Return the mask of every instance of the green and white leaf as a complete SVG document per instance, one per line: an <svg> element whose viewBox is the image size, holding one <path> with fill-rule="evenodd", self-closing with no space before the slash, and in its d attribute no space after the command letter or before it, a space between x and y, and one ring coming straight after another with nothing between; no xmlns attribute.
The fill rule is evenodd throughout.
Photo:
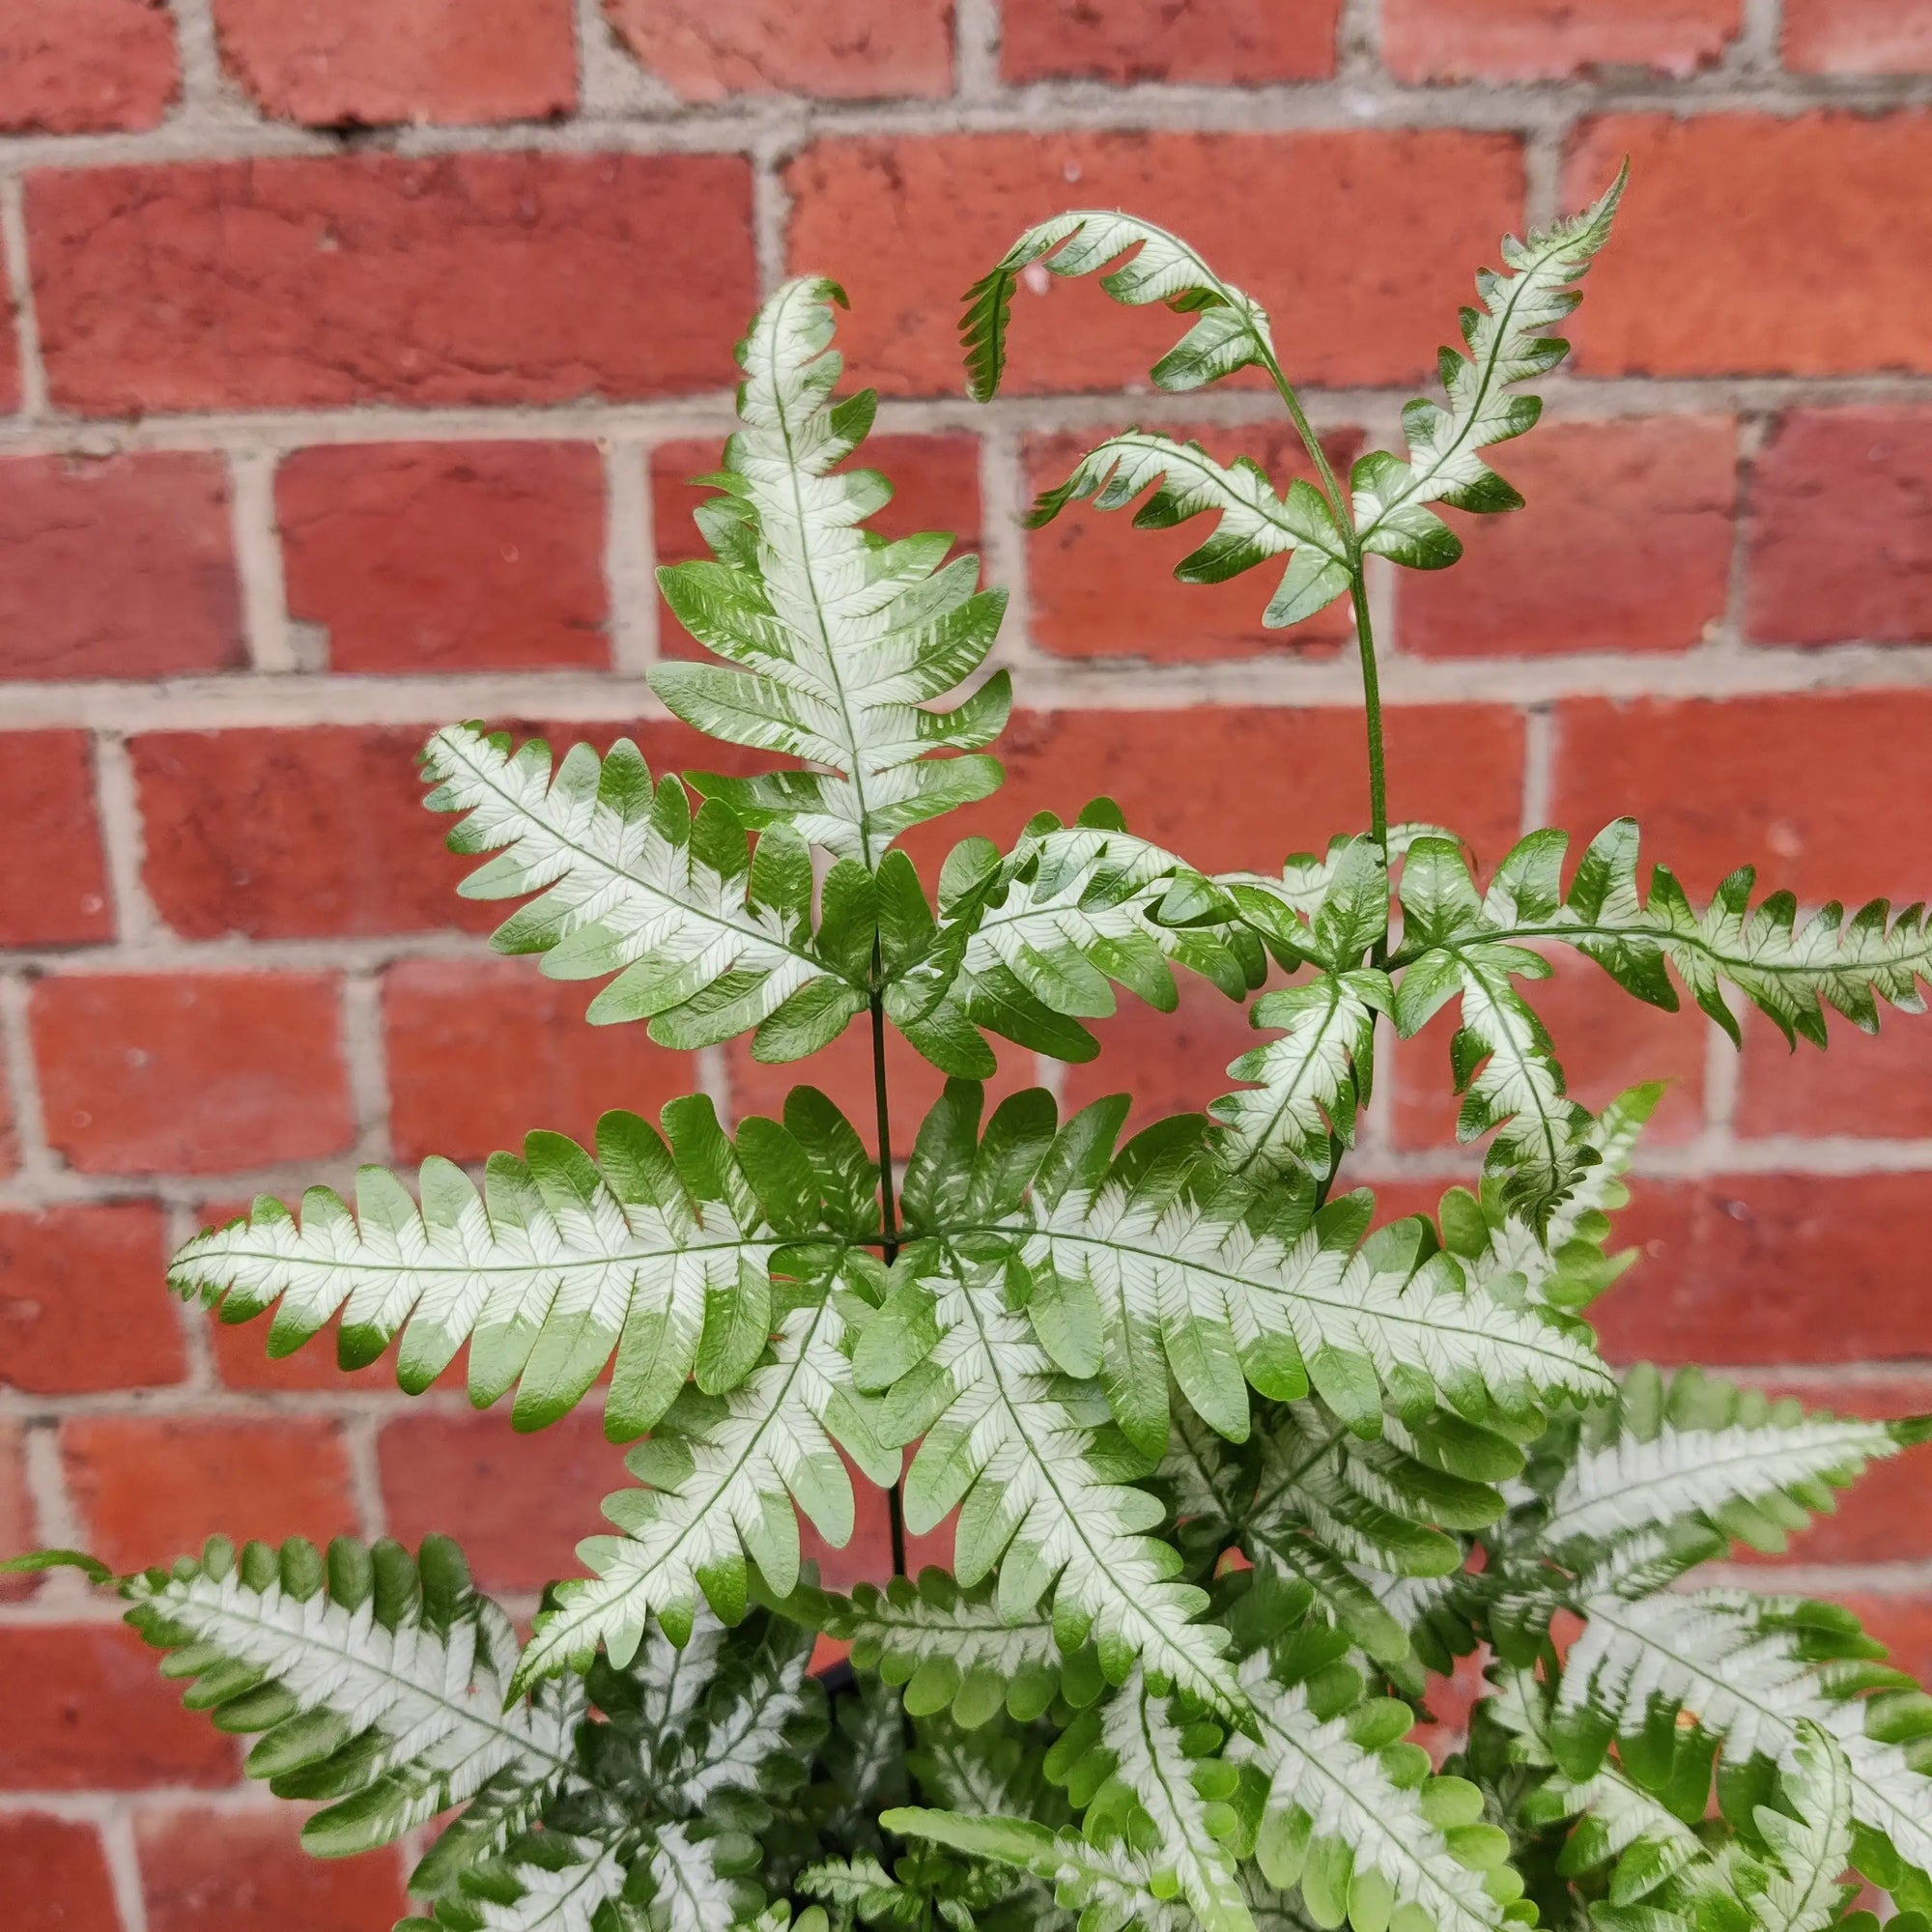
<svg viewBox="0 0 1932 1932"><path fill-rule="evenodd" d="M1256 1856L1266 1878L1283 1889L1297 1883L1317 1923L1339 1924L1346 1913L1361 1923L1384 1922L1392 1909L1408 1906L1438 1932L1472 1932L1502 1923L1502 1907L1485 1885L1484 1870L1464 1861L1474 1853L1492 1868L1502 1861L1488 1840L1468 1833L1481 1814L1481 1795L1454 1780L1427 1780L1427 1756L1398 1743L1379 1744L1383 1710L1406 1712L1386 1700L1327 1717L1317 1716L1306 1684L1281 1685L1272 1679L1265 1650L1245 1661L1240 1680L1258 1713L1259 1738L1231 1737L1226 1753L1232 1761L1254 1766L1267 1785ZM1462 1805L1463 1791L1475 1802L1473 1811Z"/></svg>
<svg viewBox="0 0 1932 1932"><path fill-rule="evenodd" d="M1808 1721L1802 1724L1785 1770L1781 1792L1796 1815L1770 1805L1756 1806L1755 1820L1770 1853L1770 1883L1750 1899L1751 1913L1761 1932L1821 1932L1836 1920L1848 1893L1842 1878L1852 1860L1854 1797L1850 1769L1843 1748L1828 1730Z"/></svg>
<svg viewBox="0 0 1932 1932"><path fill-rule="evenodd" d="M1161 302L1176 312L1198 317L1179 343L1152 366L1155 384L1173 392L1194 389L1251 364L1275 364L1266 312L1242 291L1222 280L1185 242L1168 231L1121 211L1077 209L1028 229L994 269L967 291L960 327L971 396L981 403L996 394L1005 367L1013 288L1024 271L1037 263L1058 277L1079 277L1102 269L1133 250L1132 258L1102 278L1100 286L1113 300L1135 307Z"/></svg>
<svg viewBox="0 0 1932 1932"><path fill-rule="evenodd" d="M1393 965L1409 968L1433 948L1485 943L1519 948L1545 941L1568 944L1594 959L1634 996L1669 1011L1679 999L1665 964L1674 969L1702 1009L1737 1041L1740 1030L1723 989L1734 986L1792 1038L1826 1044L1825 1008L1833 1008L1865 1032L1877 1032L1881 999L1909 1013L1925 1010L1918 983L1932 975L1932 933L1923 904L1908 907L1893 918L1889 901L1870 900L1847 921L1842 904L1829 902L1800 927L1793 895L1775 893L1752 908L1753 868L1731 872L1701 916L1668 868L1654 867L1647 899L1638 888L1638 826L1627 817L1605 828L1583 853L1566 891L1561 874L1569 836L1552 830L1532 834L1506 856L1487 895L1478 895L1463 865L1457 880L1447 852L1432 849L1435 914L1423 931L1406 936Z"/></svg>
<svg viewBox="0 0 1932 1932"><path fill-rule="evenodd" d="M549 745L533 739L513 752L509 737L465 724L438 732L423 754L431 809L467 814L448 837L452 850L497 855L462 883L464 896L494 899L538 894L492 937L500 952L542 954L545 974L561 980L616 977L589 1006L593 1024L647 1018L651 1037L666 1046L696 1049L756 1028L753 1049L760 1058L788 1059L831 1038L865 1004L865 993L814 951L810 857L795 834L780 827L752 848L739 822L722 805L705 805L694 817L682 780L668 775L656 783L636 745L622 739L602 761L587 744L573 747L553 775Z"/></svg>
<svg viewBox="0 0 1932 1932"><path fill-rule="evenodd" d="M1108 1679L1121 1682L1137 1658L1151 1672L1232 1717L1243 1709L1224 1657L1225 1633L1198 1620L1208 1602L1204 1591L1177 1579L1181 1558L1152 1534L1164 1515L1159 1501L1125 1479L1147 1468L1114 1434L1099 1387L1063 1378L1008 1293L1005 1270L923 1242L912 1252L907 1271L928 1296L936 1340L886 1399L887 1432L895 1440L922 1439L903 1485L907 1527L917 1535L930 1530L960 1506L954 1570L968 1588L999 1566L998 1604L1004 1615L1019 1620L1051 1590L1055 1632L1064 1649L1094 1639Z"/></svg>
<svg viewBox="0 0 1932 1932"><path fill-rule="evenodd" d="M572 1739L586 1710L582 1685L573 1680L531 1700L505 1701L518 1643L509 1619L495 1603L472 1592L461 1551L444 1539L431 1538L416 1562L393 1542L367 1548L344 1538L324 1554L298 1539L280 1547L212 1540L202 1558L136 1575L123 1584L130 1624L170 1655L163 1674L198 1679L188 1700L228 1730L264 1732L247 1765L280 1796L331 1801L304 1825L304 1843L321 1856L338 1856L392 1841L450 1808L476 1800L486 1826L468 1819L453 1829L468 1842L498 1847L526 1825L574 1773Z"/></svg>
<svg viewBox="0 0 1932 1932"><path fill-rule="evenodd" d="M1568 343L1548 333L1582 298L1575 287L1608 238L1627 176L1623 173L1592 207L1520 242L1510 236L1502 242L1503 272L1485 270L1478 277L1479 305L1461 312L1467 355L1444 348L1439 358L1446 403L1412 400L1403 412L1409 458L1406 464L1383 451L1360 459L1352 474L1354 519L1362 547L1421 568L1454 563L1462 544L1426 506L1438 501L1463 510L1494 511L1521 506L1522 497L1488 468L1479 451L1534 427L1542 409L1538 398L1512 392L1513 385L1548 373L1565 358Z"/></svg>
<svg viewBox="0 0 1932 1932"><path fill-rule="evenodd" d="M1084 455L1066 482L1039 494L1027 520L1029 528L1041 527L1071 502L1091 498L1099 511L1122 508L1149 491L1153 492L1132 520L1136 528L1166 529L1206 512L1218 517L1212 535L1176 565L1174 575L1184 583L1220 582L1278 555L1292 558L1263 616L1264 627L1282 628L1313 615L1350 589L1349 545L1327 501L1313 485L1297 477L1282 497L1260 465L1243 456L1228 467L1217 463L1200 444L1135 428L1106 439Z"/></svg>
<svg viewBox="0 0 1932 1932"><path fill-rule="evenodd" d="M750 1600L749 1557L774 1599L787 1597L799 1581L799 1509L831 1547L843 1547L853 1533L856 1506L838 1445L882 1488L898 1478L901 1456L881 1446L851 1392L839 1299L836 1295L790 1310L750 1377L723 1396L692 1388L680 1395L652 1435L627 1456L627 1467L642 1486L607 1496L604 1512L623 1534L586 1538L578 1554L597 1575L558 1585L556 1606L541 1614L518 1672L519 1683L588 1662L600 1643L619 1667L635 1657L654 1615L675 1642L689 1636L703 1598L725 1622L737 1622Z"/></svg>
<svg viewBox="0 0 1932 1932"><path fill-rule="evenodd" d="M734 1149L702 1096L674 1101L664 1116L670 1145L639 1117L613 1111L600 1121L596 1160L561 1134L532 1133L524 1157L493 1154L482 1193L456 1164L434 1156L420 1169L419 1205L386 1169L360 1170L355 1213L327 1187L306 1192L299 1220L271 1196L257 1197L248 1217L195 1236L173 1259L169 1284L239 1322L275 1306L269 1352L288 1354L341 1316L340 1359L350 1369L375 1360L401 1335L397 1381L412 1394L427 1388L469 1344L468 1391L480 1408L518 1385L514 1418L520 1429L543 1426L575 1406L615 1355L606 1418L614 1440L636 1435L659 1422L696 1366L701 1385L716 1393L750 1365L730 1331L748 1308L770 1304L769 1265L782 1235L811 1233L802 1198L779 1208L788 1226L781 1232L746 1173L747 1160L764 1178L810 1170L775 1122L747 1128ZM776 1202L788 1191L767 1183Z"/></svg>
<svg viewBox="0 0 1932 1932"><path fill-rule="evenodd" d="M976 1024L1065 1060L1091 1059L1098 1045L1080 1021L1113 1013L1116 982L1166 1012L1179 1004L1173 968L1180 965L1208 979L1231 998L1244 998L1265 976L1266 960L1259 940L1233 922L1233 902L1192 867L1161 848L1125 832L1104 802L1096 802L1074 827L1037 821L1004 859L986 839L966 840L949 859L941 889L942 917L927 952L887 988L887 1011L923 1050L938 1002ZM1176 923L1169 909L1184 910L1191 923ZM1192 923L1204 912L1223 917Z"/></svg>
<svg viewBox="0 0 1932 1932"><path fill-rule="evenodd" d="M832 403L843 358L831 349L838 286L819 277L787 281L758 313L740 350L739 423L713 482L724 492L698 517L717 560L667 566L658 575L673 612L726 665L663 662L650 673L653 690L677 716L715 738L796 757L810 768L747 779L703 776L694 781L710 796L725 799L747 824L790 824L804 838L875 870L893 840L908 827L986 795L1002 781L1001 766L981 752L1002 730L1011 704L1009 677L998 672L950 712L927 710L923 702L954 691L986 658L1005 610L1005 592L977 592L978 559L964 555L941 566L952 538L931 533L886 544L862 526L893 494L878 471L838 469L870 429L873 392Z"/></svg>
<svg viewBox="0 0 1932 1932"><path fill-rule="evenodd" d="M1100 1746L1113 1759L1112 1776L1149 1823L1153 1837L1144 1851L1159 1889L1175 1887L1208 1932L1255 1932L1229 1840L1235 1834L1236 1817L1226 1802L1234 1786L1225 1765L1203 1750L1208 1740L1190 1737L1190 1729L1207 1729L1218 1743L1218 1726L1189 1727L1178 1721L1170 1700L1155 1693L1138 1670L1100 1708L1097 1715ZM1087 1832L1094 1838L1095 1810L1107 1808L1104 1791L1088 1807ZM1144 1841L1130 1830L1119 1834L1137 1846Z"/></svg>
<svg viewBox="0 0 1932 1932"><path fill-rule="evenodd" d="M1932 1867L1932 1784L1900 1745L1866 1731L1863 1700L1835 1692L1831 1663L1814 1660L1804 1614L1812 1607L1724 1587L1685 1594L1665 1592L1632 1599L1602 1590L1578 1602L1587 1623L1566 1661L1556 1706L1558 1755L1577 1776L1612 1732L1639 1732L1658 1708L1682 1710L1739 1761L1759 1752L1789 1768L1808 1719L1833 1735L1849 1766L1853 1820L1884 1837L1906 1863L1921 1871Z"/></svg>
<svg viewBox="0 0 1932 1932"><path fill-rule="evenodd" d="M1541 1535L1549 1548L1607 1545L1635 1533L1692 1520L1772 1554L1783 1550L1789 1534L1805 1526L1813 1513L1834 1509L1833 1491L1849 1487L1873 1461L1887 1459L1928 1435L1928 1421L1871 1422L1806 1411L1795 1398L1775 1399L1692 1369L1681 1370L1669 1384L1648 1364L1628 1372L1620 1399L1587 1421L1581 1444L1554 1494Z"/></svg>

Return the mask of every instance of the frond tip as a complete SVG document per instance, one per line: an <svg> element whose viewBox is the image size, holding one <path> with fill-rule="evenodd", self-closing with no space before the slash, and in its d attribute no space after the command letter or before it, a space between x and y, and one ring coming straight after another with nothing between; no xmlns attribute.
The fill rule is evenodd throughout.
<svg viewBox="0 0 1932 1932"><path fill-rule="evenodd" d="M759 311L740 348L739 428L727 441L723 470L705 480L721 489L697 516L716 559L666 567L658 575L667 599L688 630L727 664L662 663L650 673L653 691L680 718L714 738L792 756L808 767L750 778L698 774L693 781L753 826L789 824L806 839L875 870L895 838L909 827L988 795L1003 781L1002 766L982 752L1002 731L1010 707L1009 678L998 671L946 713L923 707L976 671L991 649L1006 607L1004 591L978 591L978 559L968 554L944 563L952 537L929 532L888 543L862 526L893 495L877 470L838 469L869 431L875 400L871 390L833 403L843 358L831 348L838 285L816 277L788 281Z"/></svg>

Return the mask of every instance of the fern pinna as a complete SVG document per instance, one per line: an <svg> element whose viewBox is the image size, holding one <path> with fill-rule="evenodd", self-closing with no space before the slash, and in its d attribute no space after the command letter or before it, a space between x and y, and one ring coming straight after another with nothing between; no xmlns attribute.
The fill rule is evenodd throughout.
<svg viewBox="0 0 1932 1932"><path fill-rule="evenodd" d="M940 533L885 541L867 526L892 486L858 465L873 395L838 396L835 283L787 282L740 344L739 425L697 520L713 554L660 573L668 602L713 660L658 667L657 698L701 733L776 758L757 776L652 773L633 743L568 752L453 723L423 753L429 803L480 864L464 892L516 902L496 940L555 978L598 982L586 1014L685 1050L746 1036L757 1061L800 1062L858 1026L878 1072L872 1117L853 1122L812 1085L728 1129L703 1096L601 1121L591 1148L541 1130L475 1175L444 1159L254 1208L180 1251L172 1286L288 1352L332 1327L346 1368L393 1353L412 1394L453 1373L528 1430L597 1400L625 1474L527 1633L473 1590L454 1546L226 1544L110 1584L193 1705L254 1743L249 1771L309 1804L308 1846L329 1857L422 1833L416 1932L661 1932L899 1927L1479 1932L1501 1925L1797 1932L1870 1918L1859 1885L1932 1913L1932 1704L1839 1606L1682 1579L1736 1544L1776 1550L1862 1471L1932 1429L1823 1415L1694 1371L1610 1373L1588 1321L1624 1267L1610 1230L1654 1087L1592 1115L1572 1099L1535 989L1568 947L1656 1006L1690 996L1735 1037L1738 996L1821 1047L1828 1009L1869 1030L1883 1002L1917 1011L1932 953L1922 908L1799 911L1741 870L1701 909L1662 865L1640 882L1635 825L1534 833L1483 871L1452 829L1389 824L1366 557L1433 570L1461 552L1439 512L1518 508L1487 454L1537 421L1521 384L1563 359L1557 327L1610 230L1623 182L1581 214L1503 249L1441 361L1443 393L1405 411L1406 444L1335 474L1287 378L1266 312L1173 235L1121 213L1079 211L1034 228L970 291L963 330L972 393L999 387L1017 276L1040 269L1186 318L1152 380L1178 391L1257 369L1277 388L1321 480L1291 484L1147 429L1106 437L1033 512L1137 504L1142 526L1213 519L1178 574L1208 582L1273 562L1264 623L1286 626L1350 597L1364 678L1370 823L1273 873L1211 873L1132 833L1111 801L1030 822L1010 851L973 836L923 881L899 837L994 790L1009 683L984 671L1005 606ZM1122 993L1171 1010L1181 973L1246 1006L1259 1036L1208 1110L1124 1134L1124 1095L1064 1114L1043 1089L985 1104L994 1039L1081 1062ZM1481 1183L1395 1217L1344 1176L1385 1032L1408 1037L1450 1006L1463 1138L1483 1144ZM896 1576L837 1596L801 1561L801 1518L838 1547L859 1520L856 1482L887 1490ZM895 1168L885 1045L895 1029L947 1081ZM1412 1735L1459 1658L1488 1666L1464 1746L1443 1762ZM906 1536L947 1527L954 1567L906 1576Z"/></svg>

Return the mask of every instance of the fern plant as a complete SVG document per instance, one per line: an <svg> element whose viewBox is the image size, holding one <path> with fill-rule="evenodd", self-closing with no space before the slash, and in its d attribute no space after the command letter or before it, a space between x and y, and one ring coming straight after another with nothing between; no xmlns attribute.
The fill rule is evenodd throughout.
<svg viewBox="0 0 1932 1932"><path fill-rule="evenodd" d="M656 696L697 730L781 761L756 777L652 773L633 744L567 753L455 723L423 753L429 803L480 864L465 893L518 901L495 941L556 978L601 981L586 1015L685 1049L748 1035L754 1059L789 1064L862 1027L878 1075L873 1115L852 1122L811 1085L727 1131L705 1097L601 1121L592 1149L542 1130L473 1176L446 1159L254 1208L180 1251L171 1285L286 1353L331 1328L345 1368L394 1355L412 1394L453 1372L526 1431L597 1402L627 1476L526 1630L475 1591L452 1544L228 1545L122 1578L71 1551L20 1559L82 1564L277 1794L311 1804L304 1837L321 1857L412 1839L417 1932L845 1932L846 1927L1463 1931L1537 1923L1646 1932L1802 1932L1870 1919L1858 1884L1932 1913L1932 1707L1842 1607L1683 1579L1736 1543L1776 1551L1863 1469L1932 1434L1932 1420L1843 1420L1690 1370L1611 1373L1587 1320L1629 1261L1609 1241L1654 1087L1592 1115L1573 1099L1534 995L1554 949L1577 948L1636 998L1673 1008L1679 983L1735 1037L1734 997L1822 1047L1828 1009L1869 1030L1883 1001L1915 1011L1932 960L1923 908L1798 911L1739 870L1701 911L1662 865L1640 885L1635 826L1531 834L1485 873L1451 829L1390 824L1366 558L1443 568L1461 548L1439 512L1517 508L1487 454L1538 417L1520 384L1563 359L1557 326L1611 227L1623 181L1581 215L1504 247L1441 361L1443 393L1405 412L1406 444L1335 475L1287 377L1266 313L1173 235L1121 213L1076 211L1030 231L969 294L963 330L972 393L999 387L1016 276L1035 266L1187 319L1152 379L1180 391L1258 367L1305 440L1319 487L1141 429L1104 439L1033 512L1041 523L1083 498L1151 527L1214 519L1178 574L1198 582L1280 564L1263 621L1286 626L1349 596L1363 672L1370 822L1273 873L1211 873L1132 833L1111 801L1030 823L1009 852L971 836L924 881L897 840L996 787L1009 680L981 674L1004 607L940 533L885 541L866 526L892 486L852 462L873 419L871 391L840 397L833 282L788 282L740 344L739 426L697 519L713 555L661 573L669 606L717 661L659 667ZM993 1039L1080 1062L1122 993L1171 1010L1183 971L1247 1007L1259 1037L1208 1109L1123 1135L1124 1095L1063 1116L1042 1088L984 1107ZM1394 1218L1344 1175L1387 1031L1408 1037L1451 1004L1462 1137L1483 1145L1481 1184ZM834 1547L854 1534L856 1479L887 1490L894 1575L836 1595L801 1561L800 1516ZM893 1029L949 1077L899 1169L884 1067ZM1479 1657L1487 1686L1453 1754L1423 1744L1435 1679ZM952 1567L907 1575L906 1536L946 1529Z"/></svg>

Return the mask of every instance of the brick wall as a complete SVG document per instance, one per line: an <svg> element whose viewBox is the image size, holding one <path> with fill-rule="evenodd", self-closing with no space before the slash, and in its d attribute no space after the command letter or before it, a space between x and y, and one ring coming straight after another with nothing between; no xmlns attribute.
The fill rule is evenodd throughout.
<svg viewBox="0 0 1932 1932"><path fill-rule="evenodd" d="M653 764L696 755L639 682L653 656L691 648L655 601L652 563L690 554L689 489L728 420L729 345L759 291L795 265L846 282L853 370L885 390L878 456L902 486L891 517L976 536L1014 602L1002 651L1019 676L1009 791L979 815L993 833L1102 789L1204 863L1265 865L1364 818L1355 671L1338 620L1264 636L1255 582L1188 592L1164 575L1184 545L1077 511L1029 539L1015 511L1096 427L1138 416L1294 466L1267 394L1240 385L1196 400L1138 391L1166 321L1109 310L1090 285L1021 294L1011 392L991 410L959 399L952 298L1023 224L1069 201L1123 202L1183 227L1264 300L1336 451L1385 439L1500 232L1581 200L1630 153L1635 184L1537 435L1500 459L1533 507L1477 529L1455 573L1376 581L1400 814L1452 817L1488 856L1546 819L1584 835L1626 807L1698 891L1748 857L1804 899L1925 892L1932 768L1932 16L1922 0L0 0L0 234L14 312L0 356L0 1545L81 1543L128 1565L231 1531L462 1533L484 1579L526 1606L616 1476L593 1415L523 1441L448 1392L406 1403L380 1368L344 1379L315 1351L270 1365L258 1329L218 1331L162 1294L168 1246L249 1194L434 1150L475 1160L533 1123L585 1132L599 1110L703 1086L739 1110L772 1106L788 1080L728 1052L684 1057L576 1023L582 992L487 955L411 769L432 724L480 715L597 738L638 728ZM1629 1223L1648 1257L1605 1308L1611 1348L1731 1364L1846 1407L1932 1408L1932 1303L1922 1259L1932 1176L1932 1026L1792 1058L1756 1023L1740 1058L1702 1024L1621 1003L1590 970L1558 977L1548 1006L1588 1100L1641 1073L1674 1076ZM63 1577L0 1603L0 1892L11 1932L369 1927L398 1902L392 1860L320 1867L105 1610ZM1912 1663L1932 1662L1932 1534L1918 1467L1885 1469L1804 1548L1804 1581L1854 1593ZM1125 1060L1060 1076L1071 1102L1126 1074L1149 1110L1198 1103L1246 1034L1212 997L1108 1028ZM1356 1170L1406 1208L1458 1170L1437 1037L1399 1054ZM855 1037L812 1072L843 1096L862 1081Z"/></svg>

